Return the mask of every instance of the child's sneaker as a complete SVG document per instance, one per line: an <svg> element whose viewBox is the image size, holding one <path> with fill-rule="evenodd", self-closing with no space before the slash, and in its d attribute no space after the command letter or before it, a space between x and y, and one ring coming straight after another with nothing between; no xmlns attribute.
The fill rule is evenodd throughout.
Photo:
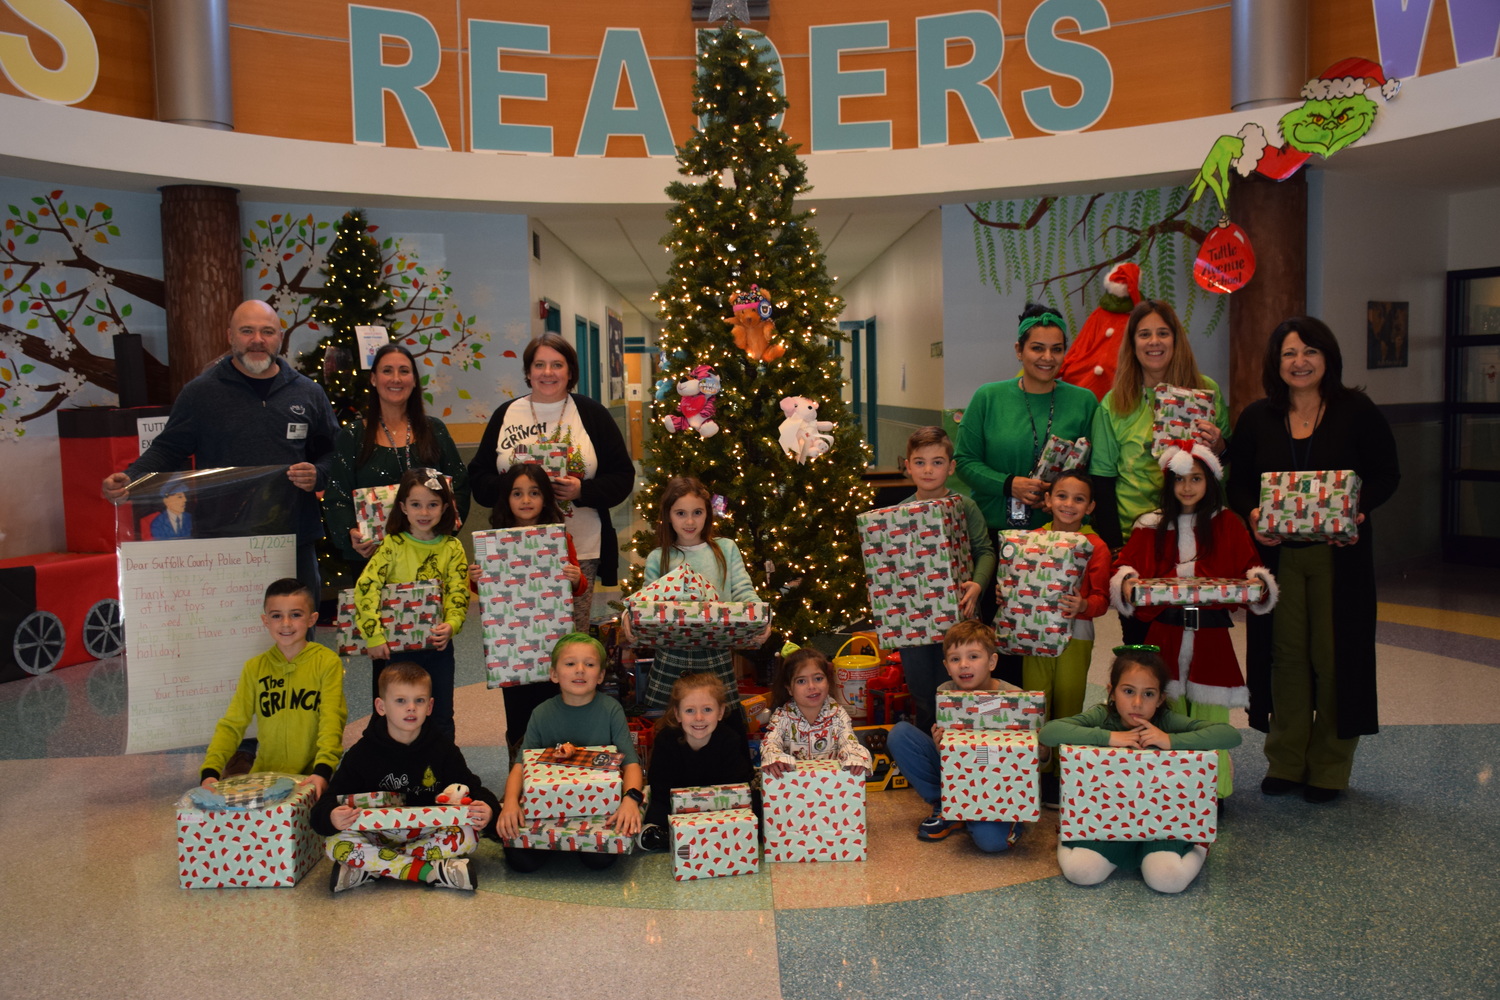
<svg viewBox="0 0 1500 1000"><path fill-rule="evenodd" d="M361 885L374 879L372 875L363 868L357 868L334 861L334 868L330 878L330 891L337 893Z"/></svg>
<svg viewBox="0 0 1500 1000"><path fill-rule="evenodd" d="M637 847L641 850L647 852L657 852L667 849L667 835L657 824L648 824L643 826L637 836Z"/></svg>
<svg viewBox="0 0 1500 1000"><path fill-rule="evenodd" d="M917 836L920 841L931 842L942 840L951 834L963 830L965 826L964 822L959 820L949 821L944 819L941 814L941 805L934 805L932 812L919 826Z"/></svg>
<svg viewBox="0 0 1500 1000"><path fill-rule="evenodd" d="M427 880L429 884L455 889L473 891L477 885L477 876L469 871L469 858L439 860L432 863L432 868Z"/></svg>

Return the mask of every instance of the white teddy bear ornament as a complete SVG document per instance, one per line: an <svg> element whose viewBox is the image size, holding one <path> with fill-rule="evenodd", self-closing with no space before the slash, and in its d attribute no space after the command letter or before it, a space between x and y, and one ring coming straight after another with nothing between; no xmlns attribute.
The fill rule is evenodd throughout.
<svg viewBox="0 0 1500 1000"><path fill-rule="evenodd" d="M795 396L783 398L780 405L786 417L779 427L779 442L788 455L803 463L826 453L832 449L833 439L827 432L835 429L836 423L817 419L818 403L808 398Z"/></svg>

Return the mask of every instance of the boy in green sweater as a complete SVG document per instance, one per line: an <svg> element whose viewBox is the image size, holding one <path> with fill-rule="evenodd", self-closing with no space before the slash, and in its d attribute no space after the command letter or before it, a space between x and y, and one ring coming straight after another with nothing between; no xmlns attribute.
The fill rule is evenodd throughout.
<svg viewBox="0 0 1500 1000"><path fill-rule="evenodd" d="M231 701L210 742L199 775L203 787L213 789L252 720L259 717L258 751L251 770L307 775L321 797L341 756L347 712L343 690L343 668L339 657L325 646L306 640L318 618L311 589L298 578L282 578L268 585L263 600L262 622L274 640L272 648L246 662Z"/></svg>

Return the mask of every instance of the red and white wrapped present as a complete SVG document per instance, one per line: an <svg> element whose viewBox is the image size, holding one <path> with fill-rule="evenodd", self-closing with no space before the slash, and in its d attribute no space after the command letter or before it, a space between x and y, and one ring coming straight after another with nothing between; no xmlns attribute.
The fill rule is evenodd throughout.
<svg viewBox="0 0 1500 1000"><path fill-rule="evenodd" d="M434 805L415 807L378 807L361 809L348 829L359 831L405 830L444 828L470 825L467 806Z"/></svg>
<svg viewBox="0 0 1500 1000"><path fill-rule="evenodd" d="M428 647L432 627L442 621L442 587L438 580L421 580L387 585L381 591L381 622L391 652L420 650ZM340 592L338 603L339 612L333 626L337 631L337 651L342 655L357 655L366 652L366 643L355 625L354 589Z"/></svg>
<svg viewBox="0 0 1500 1000"><path fill-rule="evenodd" d="M1200 606L1258 604L1265 599L1265 583L1259 579L1190 577L1186 578L1150 578L1138 580L1133 591L1132 604L1136 606Z"/></svg>
<svg viewBox="0 0 1500 1000"><path fill-rule="evenodd" d="M1294 472L1266 472L1261 475L1259 531L1287 540L1352 542L1358 539L1359 496L1362 485L1360 477L1349 469Z"/></svg>
<svg viewBox="0 0 1500 1000"><path fill-rule="evenodd" d="M548 680L552 650L557 640L573 631L572 584L566 579L567 535L563 525L539 525L528 527L480 531L473 533L475 561L481 568L477 585L487 684L489 689Z"/></svg>
<svg viewBox="0 0 1500 1000"><path fill-rule="evenodd" d="M1051 531L1008 531L1001 533L997 569L998 605L994 624L999 652L1017 655L1060 656L1072 638L1075 619L1063 617L1060 599L1077 594L1092 552L1092 544L1083 534Z"/></svg>
<svg viewBox="0 0 1500 1000"><path fill-rule="evenodd" d="M1060 747L1060 841L1175 840L1210 843L1217 837L1217 751L1159 750L1067 745Z"/></svg>
<svg viewBox="0 0 1500 1000"><path fill-rule="evenodd" d="M834 760L797 761L794 768L776 778L762 772L763 816L767 860L775 862L861 861L866 857L865 778L851 773Z"/></svg>
<svg viewBox="0 0 1500 1000"><path fill-rule="evenodd" d="M1193 438L1194 421L1201 420L1212 422L1215 416L1213 392L1202 389L1194 389L1161 384L1155 387L1154 417L1151 432L1151 455L1160 456L1170 445Z"/></svg>
<svg viewBox="0 0 1500 1000"><path fill-rule="evenodd" d="M680 881L758 873L760 850L756 834L756 817L748 807L723 810L679 813L668 817L672 835L673 877Z"/></svg>
<svg viewBox="0 0 1500 1000"><path fill-rule="evenodd" d="M651 583L643 586L628 598L633 602L689 602L718 601L721 595L710 580L686 564L682 564L672 568Z"/></svg>
<svg viewBox="0 0 1500 1000"><path fill-rule="evenodd" d="M289 795L270 805L252 810L207 810L197 807L186 794L176 804L177 852L180 886L186 888L265 887L291 887L323 857L323 839L311 827L310 814L316 796L313 784L298 784Z"/></svg>
<svg viewBox="0 0 1500 1000"><path fill-rule="evenodd" d="M589 853L628 854L633 850L635 836L618 833L607 826L612 814L606 815L552 819L524 819L518 835L503 841L508 847Z"/></svg>
<svg viewBox="0 0 1500 1000"><path fill-rule="evenodd" d="M941 690L936 693L935 722L943 728L977 730L1038 730L1045 719L1046 693L1039 691L983 691Z"/></svg>
<svg viewBox="0 0 1500 1000"><path fill-rule="evenodd" d="M540 758L549 751L542 749L525 749L523 753L522 788L520 802L522 814L528 822L535 820L557 820L570 817L611 817L620 806L623 789L623 778L620 770L543 763Z"/></svg>
<svg viewBox="0 0 1500 1000"><path fill-rule="evenodd" d="M955 495L864 512L856 517L877 639L882 648L895 648L940 642L945 631L959 620L960 584L972 580L973 564L967 521L962 498Z"/></svg>
<svg viewBox="0 0 1500 1000"><path fill-rule="evenodd" d="M1031 731L950 729L943 732L940 746L942 814L944 818L971 821L1032 822L1040 818L1038 779L1039 752L1036 733Z"/></svg>
<svg viewBox="0 0 1500 1000"><path fill-rule="evenodd" d="M714 812L751 807L750 785L746 783L737 783L671 789L671 813L684 814L699 812Z"/></svg>

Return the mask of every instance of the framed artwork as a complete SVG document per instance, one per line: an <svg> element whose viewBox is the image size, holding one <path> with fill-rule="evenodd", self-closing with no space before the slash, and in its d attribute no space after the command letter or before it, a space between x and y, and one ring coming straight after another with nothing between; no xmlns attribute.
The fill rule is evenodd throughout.
<svg viewBox="0 0 1500 1000"><path fill-rule="evenodd" d="M1408 366L1408 336L1409 302L1367 301L1367 369L1399 368Z"/></svg>

